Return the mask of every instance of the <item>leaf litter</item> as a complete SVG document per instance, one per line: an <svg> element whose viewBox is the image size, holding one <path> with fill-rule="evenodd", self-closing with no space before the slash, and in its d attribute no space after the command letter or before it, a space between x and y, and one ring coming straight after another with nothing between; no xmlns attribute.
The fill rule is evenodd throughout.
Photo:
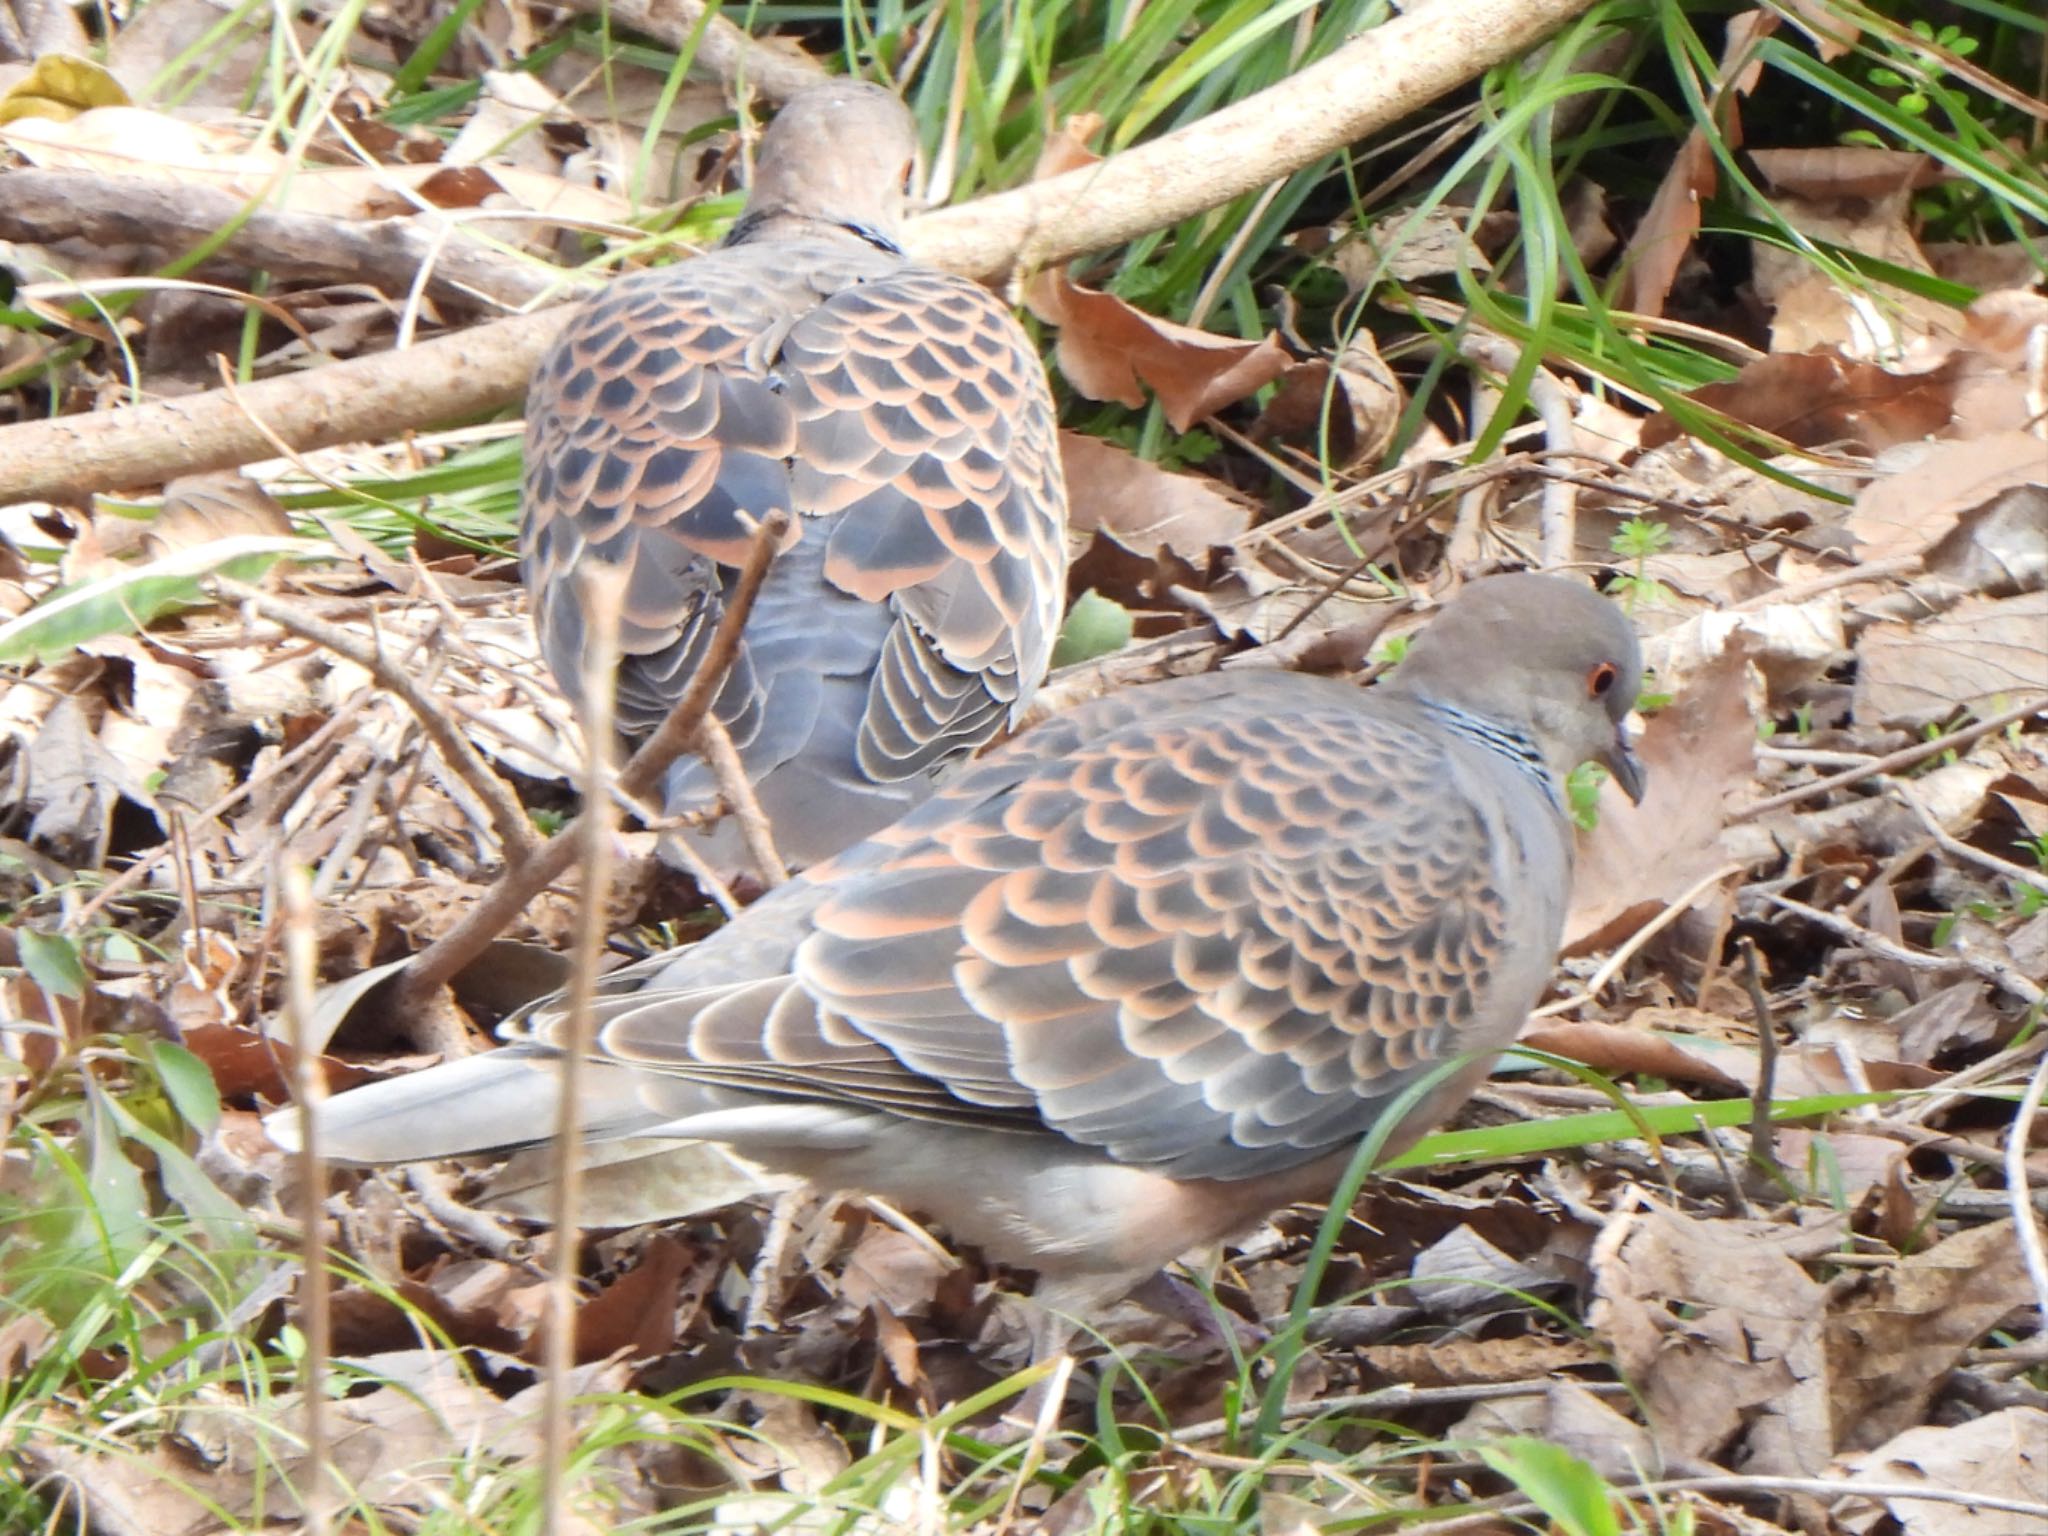
<svg viewBox="0 0 2048 1536"><path fill-rule="evenodd" d="M2014 1222L2043 1216L2048 1134L2006 1155L2018 1085L2039 1068L2048 940L2048 735L2023 707L2048 697L2048 462L2029 363L2046 324L2038 294L1991 293L1963 312L1910 304L1881 339L1842 288L1761 259L1772 349L1688 400L1755 429L1748 463L1698 434L1692 413L1627 411L1563 368L1584 455L1570 553L1634 608L1653 667L1642 808L1599 794L1556 988L1527 1042L1621 1083L1645 1119L1566 1152L1494 1153L1378 1180L1338 1234L1288 1400L1333 1450L1372 1459L1383 1423L1444 1451L1455 1489L1483 1474L1474 1448L1542 1436L1622 1484L1646 1475L1705 1480L1691 1507L1709 1529L1952 1533L2048 1530L2048 1516L1971 1505L2048 1506L2044 1323ZM140 503L0 509L0 795L7 1120L74 1136L107 1242L131 1255L153 1216L255 1213L230 1330L245 1351L298 1338L293 1172L256 1123L289 1077L273 872L284 859L312 871L323 1005L310 1048L329 1090L483 1047L494 1020L559 981L577 897L558 884L424 1012L389 1008L391 978L474 908L508 854L486 798L367 663L380 651L420 678L435 709L544 831L574 811L575 724L541 676L509 562L434 534L367 541L340 511L293 522L282 509L338 480L458 461L479 439L454 433L176 482ZM1250 339L1163 318L1077 274L1040 272L1023 298L1054 330L1054 376L1080 400L1160 410L1189 457L1166 465L1085 430L1063 436L1075 498L1074 589L1129 616L1083 637L1055 699L1207 666L1383 667L1481 548L1517 560L1540 548L1556 481L1524 443L1475 466L1437 421L1401 447L1403 307L1327 347L1284 325ZM770 1384L801 1383L931 1414L1000 1382L1029 1352L1005 1276L894 1212L819 1190L728 1204L760 1179L713 1148L592 1167L575 1386L625 1408L589 1472L619 1519L707 1502L725 1527L778 1518L832 1487L868 1446L869 1420ZM351 1274L334 1296L338 1466L365 1504L404 1522L460 1499L477 1467L532 1463L548 1159L338 1176L330 1205ZM561 218L622 226L639 175L681 200L725 189L724 92L691 84L664 121L664 76L633 63L599 94L572 71L491 76L450 143L353 116L374 156L298 167L277 210L348 222L488 208L495 236L528 257L562 258ZM6 1452L28 1479L71 1489L102 1528L189 1532L293 1518L312 1471L290 1445L303 1406L225 1372L135 1437L105 1437L75 1391L19 1426ZM135 102L219 13L161 0L119 30L107 68L1 76L4 163L255 193L282 165L233 111L259 59L240 42L183 119ZM1132 1364L1095 1363L1120 1417L1175 1426L1135 1495L1170 1507L1233 1413L1238 1370L1208 1330L1127 1305L1092 1321ZM1923 274L1905 195L1934 174L1920 156L1758 158L1790 223ZM1316 1213L1288 1211L1249 1235L1200 1277L1257 1351L1303 1279ZM1489 233L1440 218L1392 252L1316 227L1290 245L1355 297L1484 264ZM133 1106L112 1122L49 1094L68 1042L172 1042L211 1073L219 1119L169 1137L174 1076L161 1049L115 1049L94 1070ZM634 831L606 922L627 954L690 938L716 917ZM1527 1060L1509 1063L1453 1128L1468 1135L1612 1109L1609 1087ZM1715 166L1686 155L1635 235L1634 310L1656 312L1678 279ZM308 280L287 294L330 357L386 344L397 295ZM242 319L138 309L145 384L190 379ZM57 1349L75 1292L25 1294L0 1327L0 1364L24 1380ZM1268 1495L1274 1528L1314 1529L1365 1506L1308 1465ZM62 397L81 408L116 391L107 335L82 323ZM314 643L223 594L225 573L336 627L348 650ZM1099 1469L1032 1508L1048 1531L1075 1517ZM127 1345L81 1359L80 1382L117 1380L140 1365ZM13 1153L0 1183L14 1210L52 1188ZM76 241L35 249L68 282L99 271ZM692 1440L664 1428L663 1393L710 1414ZM1750 1097L1807 1103L1764 1143ZM1084 162L1092 123L1057 138L1049 170ZM300 366L302 340L270 335L255 368ZM192 1296L176 1273L143 1282L163 1316ZM1386 1464L1419 1505L1433 1475ZM428 303L405 323L457 323Z"/></svg>

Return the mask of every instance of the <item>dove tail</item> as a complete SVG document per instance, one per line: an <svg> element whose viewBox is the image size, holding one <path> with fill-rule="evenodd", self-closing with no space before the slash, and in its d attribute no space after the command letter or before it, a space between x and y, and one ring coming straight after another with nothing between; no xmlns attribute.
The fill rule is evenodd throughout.
<svg viewBox="0 0 2048 1536"><path fill-rule="evenodd" d="M555 1124L559 1079L552 1053L511 1046L363 1086L325 1101L318 1110L322 1154L337 1162L361 1164L400 1163L444 1157L503 1153L547 1142ZM586 1065L580 1091L583 1133L592 1140L628 1135L662 1120L642 1102L627 1073L595 1063ZM302 1109L294 1105L271 1113L263 1123L273 1142L295 1152L301 1144Z"/></svg>

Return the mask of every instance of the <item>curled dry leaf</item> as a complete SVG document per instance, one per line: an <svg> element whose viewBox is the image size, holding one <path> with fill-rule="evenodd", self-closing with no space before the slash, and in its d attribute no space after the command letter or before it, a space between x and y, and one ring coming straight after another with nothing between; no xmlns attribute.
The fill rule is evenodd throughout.
<svg viewBox="0 0 2048 1536"><path fill-rule="evenodd" d="M240 535L290 538L296 533L283 507L259 484L235 470L219 473L181 477L166 484L161 510L143 534L143 546L154 559L177 551Z"/></svg>
<svg viewBox="0 0 2048 1536"><path fill-rule="evenodd" d="M1718 188L1718 162L1713 139L1696 126L1681 146L1630 241L1623 264L1628 277L1622 307L1646 315L1659 315L1700 227L1702 209ZM1739 99L1753 92L1762 72L1756 44L1778 28L1780 19L1760 9L1730 17L1717 73L1718 127L1727 148L1739 147L1743 137Z"/></svg>
<svg viewBox="0 0 2048 1536"><path fill-rule="evenodd" d="M1896 372L1828 350L1777 354L1746 365L1735 380L1702 386L1686 398L1732 419L1777 436L1797 447L1873 451L1940 432L1952 419L1960 370L1952 365L1917 374ZM1651 450L1677 440L1684 431L1670 414L1660 411L1645 422L1642 446Z"/></svg>
<svg viewBox="0 0 2048 1536"><path fill-rule="evenodd" d="M1932 272L1909 226L1913 194L1940 179L1940 168L1925 154L1862 147L1753 150L1754 161L1771 185L1771 206L1785 223L1805 236L1861 253L1906 271ZM1769 239L1751 242L1756 290L1773 311L1772 352L1799 353L1834 347L1854 357L1896 356L1902 347L1932 336L1954 335L1961 325L1950 305L1868 279L1853 287L1836 281L1801 253ZM1881 290L1874 302L1869 287Z"/></svg>
<svg viewBox="0 0 2048 1536"><path fill-rule="evenodd" d="M1406 402L1398 379L1380 356L1369 334L1361 330L1344 345L1334 362L1316 358L1289 366L1280 377L1278 387L1259 417L1252 434L1256 442L1278 437L1300 446L1320 463L1342 470L1379 459L1391 444Z"/></svg>
<svg viewBox="0 0 2048 1536"><path fill-rule="evenodd" d="M1840 594L1826 593L1802 603L1782 603L1741 611L1707 610L1644 642L1645 661L1655 676L1658 691L1677 694L1689 688L1696 677L1733 649L1738 649L1761 671L1772 699L1816 677L1841 658L1850 647Z"/></svg>
<svg viewBox="0 0 2048 1536"><path fill-rule="evenodd" d="M1150 556L1163 547L1198 566L1213 547L1228 546L1250 529L1255 509L1248 500L1212 479L1167 470L1119 446L1084 434L1062 431L1059 440L1070 497L1069 529L1078 536L1099 530L1135 554Z"/></svg>
<svg viewBox="0 0 2048 1536"><path fill-rule="evenodd" d="M1055 355L1059 368L1074 389L1088 398L1141 408L1152 389L1175 431L1186 431L1199 420L1247 396L1278 378L1292 360L1274 333L1252 342L1220 335L1146 314L1115 295L1079 287L1063 272L1038 272L1024 286L1024 301L1033 314L1059 329Z"/></svg>

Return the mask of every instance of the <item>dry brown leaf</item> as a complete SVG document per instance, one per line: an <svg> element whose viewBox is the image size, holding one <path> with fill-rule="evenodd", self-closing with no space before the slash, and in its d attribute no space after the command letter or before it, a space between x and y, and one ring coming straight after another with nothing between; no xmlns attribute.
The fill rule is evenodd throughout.
<svg viewBox="0 0 2048 1536"><path fill-rule="evenodd" d="M2032 1407L2013 1407L1952 1426L1925 1425L1906 1430L1876 1450L1845 1462L1841 1474L1871 1483L1917 1485L2048 1506L2048 1413ZM1857 1536L1881 1527L1906 1536L2048 1536L2048 1515L2025 1515L1958 1502L1935 1502L1900 1497L1874 1502L1856 1497L1833 1510L1834 1519Z"/></svg>
<svg viewBox="0 0 2048 1536"><path fill-rule="evenodd" d="M1598 828L1581 839L1565 945L1572 953L1613 944L1728 859L1720 842L1736 797L1747 792L1754 778L1757 681L1746 646L1735 643L1696 671L1673 701L1648 719L1638 750L1649 777L1643 805L1633 807L1611 786L1602 791Z"/></svg>
<svg viewBox="0 0 2048 1536"><path fill-rule="evenodd" d="M247 534L292 536L295 531L283 507L260 485L235 470L211 474L181 477L166 484L161 511L142 533L143 545L154 558L224 538Z"/></svg>
<svg viewBox="0 0 2048 1536"><path fill-rule="evenodd" d="M679 1298L682 1280L691 1257L690 1251L672 1237L657 1234L646 1242L634 1267L578 1306L575 1321L576 1359L586 1363L617 1357L642 1361L662 1355L676 1348ZM541 1343L537 1331L531 1349L537 1358Z"/></svg>
<svg viewBox="0 0 2048 1536"><path fill-rule="evenodd" d="M1318 358L1290 365L1280 377L1278 387L1256 422L1251 436L1256 442L1279 438L1297 444L1318 462L1339 470L1378 460L1392 443L1406 400L1397 377L1381 358L1368 333L1360 329L1341 349L1334 363Z"/></svg>
<svg viewBox="0 0 2048 1536"><path fill-rule="evenodd" d="M1246 499L1214 479L1166 470L1112 443L1078 433L1062 431L1060 445L1070 497L1070 532L1082 535L1099 530L1133 553L1150 557L1163 547L1199 566L1212 548L1230 545L1250 528L1255 509Z"/></svg>
<svg viewBox="0 0 2048 1536"><path fill-rule="evenodd" d="M1681 146L1636 230L1624 259L1626 282L1623 307L1635 314L1661 316L1669 292L1700 228L1702 206L1718 187L1718 164L1710 138L1696 127Z"/></svg>
<svg viewBox="0 0 2048 1536"><path fill-rule="evenodd" d="M1840 1450L1868 1449L1920 1422L1935 1389L1971 1347L2010 1313L2031 1303L2033 1296L2010 1220L1967 1229L1887 1271L1856 1275L1831 1295L1825 1338L1832 1414Z"/></svg>
<svg viewBox="0 0 2048 1536"><path fill-rule="evenodd" d="M1061 271L1036 273L1024 286L1024 300L1031 312L1059 329L1055 357L1062 373L1076 391L1088 398L1142 408L1148 386L1157 396L1170 424L1179 432L1278 378L1292 360L1274 333L1253 342L1224 336L1146 314L1115 295L1079 287Z"/></svg>
<svg viewBox="0 0 2048 1536"><path fill-rule="evenodd" d="M1699 228L1701 207L1718 188L1718 166L1713 139L1696 126L1681 146L1635 232L1622 264L1627 276L1623 307L1642 314L1659 315ZM1732 15L1727 25L1717 72L1716 130L1720 141L1730 151L1741 148L1744 138L1739 99L1752 93L1762 75L1762 62L1756 45L1778 28L1781 19L1760 8Z"/></svg>
<svg viewBox="0 0 2048 1536"><path fill-rule="evenodd" d="M1946 720L1965 707L1986 712L2048 691L2048 590L1999 599L1973 598L1944 614L1916 622L1893 622L1871 626L1860 639L1854 703L1858 723L1918 725Z"/></svg>
<svg viewBox="0 0 2048 1536"><path fill-rule="evenodd" d="M2039 438L2016 430L1967 440L1905 443L1884 455L1879 467L1888 471L1871 480L1839 527L1854 539L1857 557L1867 562L1925 555L1948 535L1960 517L2015 487L2048 485L2048 446Z"/></svg>
<svg viewBox="0 0 2048 1536"><path fill-rule="evenodd" d="M1875 451L1938 432L1950 422L1954 411L1958 370L1950 366L1914 374L1896 372L1831 351L1782 352L1746 365L1736 379L1695 389L1687 398L1737 421L1776 435L1796 447ZM1683 432L1670 414L1660 411L1646 421L1642 437L1645 450L1674 442Z"/></svg>
<svg viewBox="0 0 2048 1536"><path fill-rule="evenodd" d="M1380 1376L1419 1387L1452 1386L1522 1380L1600 1363L1604 1356L1599 1346L1590 1340L1549 1338L1541 1335L1521 1335L1500 1339L1445 1338L1428 1343L1369 1346L1358 1351L1359 1360Z"/></svg>
<svg viewBox="0 0 2048 1536"><path fill-rule="evenodd" d="M930 1243L886 1224L875 1222L866 1225L847 1260L840 1278L840 1297L855 1307L866 1308L877 1302L897 1319L928 1314L940 1282L957 1267Z"/></svg>
<svg viewBox="0 0 2048 1536"><path fill-rule="evenodd" d="M1567 1378L1551 1381L1543 1392L1478 1404L1448 1435L1453 1442L1481 1441L1512 1436L1533 1436L1551 1442L1588 1462L1606 1479L1632 1482L1645 1475L1662 1476L1681 1470L1664 1462L1651 1435L1577 1382ZM1704 1463L1685 1465L1684 1471L1706 1470Z"/></svg>
<svg viewBox="0 0 2048 1536"><path fill-rule="evenodd" d="M1752 150L1752 158L1771 186L1773 208L1781 219L1804 235L1868 255L1906 270L1928 273L1931 269L1909 227L1913 194L1938 179L1939 168L1923 153L1860 147ZM1752 241L1754 281L1759 297L1773 308L1771 352L1784 354L1836 347L1852 357L1896 356L1901 348L1928 337L1955 335L1962 326L1952 307L1902 289L1884 288L1880 300L1835 281L1802 253L1771 241Z"/></svg>
<svg viewBox="0 0 2048 1536"><path fill-rule="evenodd" d="M1555 1021L1529 1026L1518 1038L1518 1043L1576 1060L1609 1075L1649 1075L1731 1091L1739 1090L1741 1083L1712 1058L1711 1053L1652 1032L1633 1023L1624 1025L1593 1021Z"/></svg>
<svg viewBox="0 0 2048 1536"><path fill-rule="evenodd" d="M1595 1299L1587 1318L1593 1330L1613 1346L1617 1366L1638 1393L1661 1454L1668 1460L1702 1458L1759 1472L1808 1476L1821 1470L1832 1453L1824 1342L1823 1290L1798 1263L1839 1241L1839 1227L1807 1229L1754 1221L1697 1221L1647 1201L1641 1209L1619 1214L1594 1249Z"/></svg>

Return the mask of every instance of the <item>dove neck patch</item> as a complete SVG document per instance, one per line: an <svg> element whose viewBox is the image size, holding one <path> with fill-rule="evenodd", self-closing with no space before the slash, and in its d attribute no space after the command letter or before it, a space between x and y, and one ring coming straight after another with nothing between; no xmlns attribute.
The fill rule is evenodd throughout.
<svg viewBox="0 0 2048 1536"><path fill-rule="evenodd" d="M1423 707L1450 731L1487 749L1508 761L1539 785L1550 802L1561 811L1566 808L1559 787L1535 742L1528 736L1496 721L1464 712L1454 707L1425 701Z"/></svg>
<svg viewBox="0 0 2048 1536"><path fill-rule="evenodd" d="M802 218L805 222L838 230L855 238L885 254L899 257L904 255L903 248L897 241L873 227L852 221L817 219L775 208L763 208L744 212L730 227L720 245L727 247L742 245L759 235L766 224L777 218Z"/></svg>

